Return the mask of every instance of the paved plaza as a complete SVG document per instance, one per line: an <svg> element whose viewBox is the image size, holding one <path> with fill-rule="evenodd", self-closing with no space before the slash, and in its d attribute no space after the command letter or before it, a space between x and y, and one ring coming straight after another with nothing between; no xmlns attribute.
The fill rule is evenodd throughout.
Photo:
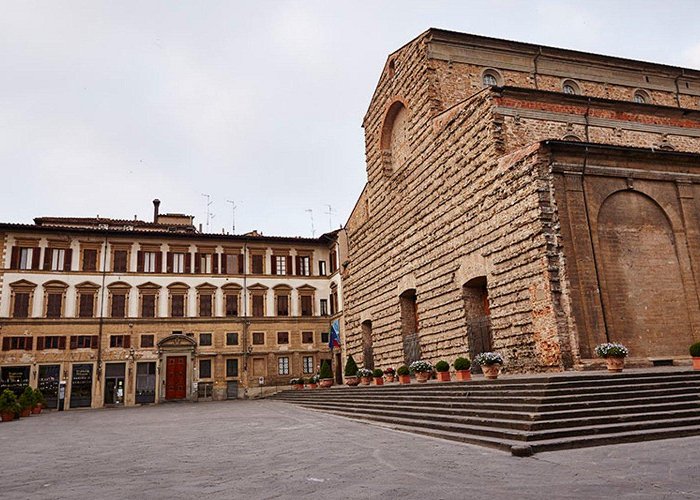
<svg viewBox="0 0 700 500"><path fill-rule="evenodd" d="M54 412L0 425L0 447L4 461L0 473L0 498L232 498L434 499L529 498L700 498L700 485L696 474L700 460L700 437L545 453L521 459L503 452L399 432L272 401L229 401L191 404L166 404L152 407Z"/></svg>

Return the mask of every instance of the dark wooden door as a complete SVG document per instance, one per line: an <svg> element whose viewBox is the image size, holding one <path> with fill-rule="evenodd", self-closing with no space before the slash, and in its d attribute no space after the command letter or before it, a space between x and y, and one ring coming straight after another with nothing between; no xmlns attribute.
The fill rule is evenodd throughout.
<svg viewBox="0 0 700 500"><path fill-rule="evenodd" d="M187 362L187 356L172 356L167 358L166 375L166 399L184 399L186 396L186 384Z"/></svg>

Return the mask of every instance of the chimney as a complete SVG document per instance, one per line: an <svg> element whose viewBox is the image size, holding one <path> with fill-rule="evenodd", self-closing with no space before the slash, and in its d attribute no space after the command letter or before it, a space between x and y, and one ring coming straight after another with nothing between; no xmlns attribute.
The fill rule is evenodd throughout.
<svg viewBox="0 0 700 500"><path fill-rule="evenodd" d="M154 210L154 216L153 221L154 223L158 223L159 211L160 200L159 199L155 199L153 200Z"/></svg>

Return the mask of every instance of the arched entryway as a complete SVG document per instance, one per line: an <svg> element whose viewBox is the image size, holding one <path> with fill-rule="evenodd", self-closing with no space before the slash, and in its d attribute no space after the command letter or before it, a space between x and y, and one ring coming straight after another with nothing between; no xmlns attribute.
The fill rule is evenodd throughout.
<svg viewBox="0 0 700 500"><path fill-rule="evenodd" d="M418 324L417 297L415 289L409 289L399 295L401 330L403 345L405 363L409 364L414 361L421 359L421 347L418 332Z"/></svg>
<svg viewBox="0 0 700 500"><path fill-rule="evenodd" d="M636 191L620 191L607 198L599 210L597 230L601 281L604 287L603 296L608 335L610 341L623 343L630 348L632 357L655 357L687 355L687 348L692 339L687 300L684 291L680 265L676 250L676 241L671 224L663 209L652 199Z"/></svg>
<svg viewBox="0 0 700 500"><path fill-rule="evenodd" d="M467 342L472 359L477 355L483 352L487 352L492 350L492 338L490 320L490 310L487 286L487 281L485 276L480 276L470 280L462 286L462 296L466 321L467 335ZM478 365L474 365L473 371L479 371Z"/></svg>

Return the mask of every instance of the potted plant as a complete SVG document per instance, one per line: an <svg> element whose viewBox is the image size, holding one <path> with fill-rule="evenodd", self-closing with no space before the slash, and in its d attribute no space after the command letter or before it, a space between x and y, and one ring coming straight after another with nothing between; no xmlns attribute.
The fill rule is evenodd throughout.
<svg viewBox="0 0 700 500"><path fill-rule="evenodd" d="M310 389L315 389L318 387L319 377L318 375L312 375L314 376L310 377L309 382L307 387Z"/></svg>
<svg viewBox="0 0 700 500"><path fill-rule="evenodd" d="M691 345L689 349L690 354L693 359L693 370L700 370L700 341Z"/></svg>
<svg viewBox="0 0 700 500"><path fill-rule="evenodd" d="M437 381L448 382L451 380L450 371L449 373L450 368L449 364L443 360L439 360L435 365L435 370L437 373Z"/></svg>
<svg viewBox="0 0 700 500"><path fill-rule="evenodd" d="M598 356L605 359L608 371L613 372L622 372L624 367L625 357L629 355L629 350L623 345L619 343L604 343L596 346L595 351Z"/></svg>
<svg viewBox="0 0 700 500"><path fill-rule="evenodd" d="M456 376L458 381L466 381L471 380L471 374L470 369L471 363L469 359L463 357L459 357L455 359L453 365L456 372Z"/></svg>
<svg viewBox="0 0 700 500"><path fill-rule="evenodd" d="M360 383L363 385L370 385L373 374L372 370L365 368L363 368L358 370L356 376L360 378Z"/></svg>
<svg viewBox="0 0 700 500"><path fill-rule="evenodd" d="M402 384L410 384L410 372L409 367L405 365L401 365L397 370L397 372L399 379L399 383Z"/></svg>
<svg viewBox="0 0 700 500"><path fill-rule="evenodd" d="M503 365L503 359L501 355L494 352L486 352L476 355L475 362L481 366L485 378L490 379L497 379L502 365Z"/></svg>
<svg viewBox="0 0 700 500"><path fill-rule="evenodd" d="M305 382L303 378L295 378L290 380L290 384L291 384L294 390L303 390L304 386L304 382Z"/></svg>
<svg viewBox="0 0 700 500"><path fill-rule="evenodd" d="M409 372L415 374L417 383L423 383L427 382L431 375L434 369L432 365L428 362L423 360L413 361L409 366Z"/></svg>
<svg viewBox="0 0 700 500"><path fill-rule="evenodd" d="M2 422L10 421L14 420L16 414L20 410L16 395L9 389L5 389L0 396L0 417Z"/></svg>
<svg viewBox="0 0 700 500"><path fill-rule="evenodd" d="M373 370L373 374L375 385L382 385L384 384L384 380L383 376L384 374L383 370L382 370L378 368Z"/></svg>
<svg viewBox="0 0 700 500"><path fill-rule="evenodd" d="M358 367L355 361L351 355L349 355L346 362L345 367L344 373L347 386L356 386L359 384L359 380L357 376Z"/></svg>
<svg viewBox="0 0 700 500"><path fill-rule="evenodd" d="M384 370L384 375L386 379L387 382L394 382L395 378L395 374L396 372L394 368L390 367Z"/></svg>
<svg viewBox="0 0 700 500"><path fill-rule="evenodd" d="M32 410L32 413L36 414L40 414L46 402L42 392L37 388L34 392L35 405Z"/></svg>
<svg viewBox="0 0 700 500"><path fill-rule="evenodd" d="M329 360L322 360L319 376L320 378L320 387L325 388L331 387L333 384L333 377L331 368Z"/></svg>
<svg viewBox="0 0 700 500"><path fill-rule="evenodd" d="M29 417L34 406L36 402L35 401L34 390L30 387L28 385L18 399L18 403L20 407L20 417Z"/></svg>

